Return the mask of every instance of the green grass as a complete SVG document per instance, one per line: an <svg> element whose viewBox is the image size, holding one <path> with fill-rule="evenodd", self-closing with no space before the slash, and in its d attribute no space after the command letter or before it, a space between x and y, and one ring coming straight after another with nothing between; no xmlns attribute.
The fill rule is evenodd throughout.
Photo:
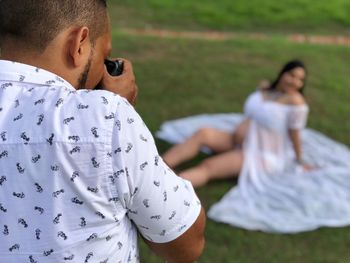
<svg viewBox="0 0 350 263"><path fill-rule="evenodd" d="M304 0L285 0L281 1L271 0L233 0L219 0L215 1L209 0L203 0L199 1L195 0L150 0L146 1L142 0L112 0L110 9L115 14L114 20L119 26L126 27L136 27L140 28L149 27L173 29L201 30L243 31L258 32L256 31L285 33L288 32L303 32L329 34L344 34L349 33L350 19L348 13L350 9L350 2L346 0L320 0L316 1Z"/></svg>
<svg viewBox="0 0 350 263"><path fill-rule="evenodd" d="M350 146L350 94L349 90L350 82L348 66L350 55L350 47L338 46L327 46L290 43L273 34L271 40L260 41L248 40L243 37L234 40L218 41L175 39L163 39L152 37L132 36L119 32L116 26L113 32L114 55L128 58L133 62L140 93L136 108L152 132L155 132L163 121L195 114L207 113L240 112L245 99L262 79L272 79L285 61L296 57L305 61L309 73L307 81L306 95L311 109L308 126L324 133L333 138ZM350 228L326 228L306 233L291 235L268 234L254 231L248 231L208 221L206 231L206 248L198 263L224 262L251 263L349 263ZM213 29L219 20L214 18L206 19L197 9L212 6L211 13L220 12L236 5L252 9L250 14L266 8L267 2L246 1L246 7L239 1L216 1L216 6L210 1L184 1L180 4L174 1L128 1L113 1L111 12L112 21L119 21L119 26L141 27L147 22L164 28L195 29ZM293 1L303 3L309 7L304 10L315 14L302 21L306 29L315 32L331 30L327 21L332 21L340 28L345 28L349 22L329 19L335 14L344 12L338 7L348 4L344 1L329 1L329 8L332 12L320 12L320 5L325 1ZM198 190L198 194L206 210L237 182L228 180L220 182L213 182ZM286 31L304 28L292 23L276 23L271 13L261 16L261 25L269 33L286 26ZM141 262L156 263L164 262L155 256L141 241ZM242 13L242 20L252 20L238 29L254 31L254 20ZM170 145L156 139L160 152L165 151ZM293 13L296 7L283 8L282 12ZM229 29L232 25L225 21L219 29ZM291 1L276 1L276 7L281 6ZM201 156L187 165L191 165L199 161L205 155ZM189 14L197 12L198 18ZM222 15L228 17L229 10ZM182 19L180 13L189 20ZM155 12L157 17L150 18ZM280 19L286 19L279 13ZM311 4L316 11L312 11Z"/></svg>

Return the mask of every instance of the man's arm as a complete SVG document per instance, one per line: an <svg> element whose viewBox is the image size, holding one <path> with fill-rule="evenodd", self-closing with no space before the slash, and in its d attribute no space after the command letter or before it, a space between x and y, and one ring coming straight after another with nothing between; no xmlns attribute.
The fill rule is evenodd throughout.
<svg viewBox="0 0 350 263"><path fill-rule="evenodd" d="M203 207L197 219L193 225L184 233L181 236L170 242L164 243L155 243L144 239L153 252L154 252L159 256L165 259L169 263L191 263L196 261L202 253L204 246L205 242L204 235L204 231L206 219L205 213Z"/></svg>
<svg viewBox="0 0 350 263"><path fill-rule="evenodd" d="M127 215L144 238L152 242L146 241L155 253L170 262L194 262L200 255L204 246L203 234L205 225L205 214L191 183L179 177L167 166L159 155L153 136L133 107L126 103L118 103L118 108L115 115L116 120L115 131L116 135L112 144L124 149L121 153L123 158L115 163L115 170L125 166L124 172L119 178L117 187L120 196L122 196L123 205L128 211Z"/></svg>

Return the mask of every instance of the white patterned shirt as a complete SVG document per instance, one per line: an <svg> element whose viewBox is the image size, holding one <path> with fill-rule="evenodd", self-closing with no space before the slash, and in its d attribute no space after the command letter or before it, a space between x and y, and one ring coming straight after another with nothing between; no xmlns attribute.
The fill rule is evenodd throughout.
<svg viewBox="0 0 350 263"><path fill-rule="evenodd" d="M0 262L12 263L25 262L32 263L73 262L96 263L105 262L138 262L137 232L147 239L157 243L169 242L183 234L196 220L200 212L201 205L190 183L177 176L167 166L158 154L153 137L135 110L126 100L115 94L101 90L75 90L68 82L48 71L23 64L0 60Z"/></svg>

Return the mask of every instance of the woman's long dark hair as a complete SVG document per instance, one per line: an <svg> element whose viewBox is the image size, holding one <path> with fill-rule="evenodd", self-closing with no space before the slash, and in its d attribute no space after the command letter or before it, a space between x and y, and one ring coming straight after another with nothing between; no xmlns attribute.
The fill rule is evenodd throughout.
<svg viewBox="0 0 350 263"><path fill-rule="evenodd" d="M284 73L292 70L295 68L303 68L306 74L307 72L306 67L302 61L296 59L290 61L285 64L279 73L276 79L273 81L268 89L268 90L272 91L276 89L279 82L281 78ZM303 96L306 82L306 75L305 73L305 78L303 82L303 85L301 89L299 89L299 91Z"/></svg>

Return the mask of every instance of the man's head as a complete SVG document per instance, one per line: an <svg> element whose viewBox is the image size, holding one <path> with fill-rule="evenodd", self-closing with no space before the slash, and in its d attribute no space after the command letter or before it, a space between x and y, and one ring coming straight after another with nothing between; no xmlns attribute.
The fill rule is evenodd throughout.
<svg viewBox="0 0 350 263"><path fill-rule="evenodd" d="M1 58L19 61L48 69L70 81L77 88L94 85L102 78L103 70L103 61L111 50L109 21L107 11L106 0L0 0L0 45L2 53Z"/></svg>

